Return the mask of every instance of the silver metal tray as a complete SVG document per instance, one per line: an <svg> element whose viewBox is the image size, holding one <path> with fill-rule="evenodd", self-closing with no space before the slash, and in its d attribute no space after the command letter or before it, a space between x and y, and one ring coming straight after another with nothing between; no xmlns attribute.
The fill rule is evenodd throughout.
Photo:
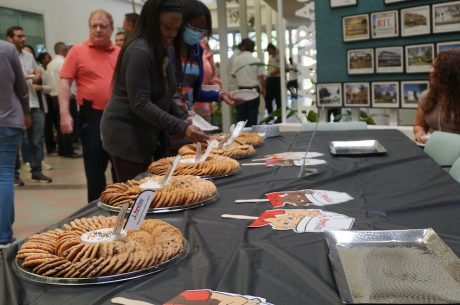
<svg viewBox="0 0 460 305"><path fill-rule="evenodd" d="M331 153L335 155L363 155L382 154L386 153L386 151L382 144L375 140L363 140L359 141L334 141L330 142L329 148Z"/></svg>
<svg viewBox="0 0 460 305"><path fill-rule="evenodd" d="M324 232L329 251L329 256L340 295L343 302L349 304L443 304L460 303L460 260L430 227L429 229L382 231L336 231Z"/></svg>
<svg viewBox="0 0 460 305"><path fill-rule="evenodd" d="M218 196L217 191L216 194L212 197L192 204L186 205L169 207L157 208L149 208L147 212L149 214L171 213L200 207L207 205L217 200ZM105 203L101 201L98 201L97 206L105 210L118 213L120 211L120 207L116 207ZM128 212L130 212L131 208L130 209L129 207Z"/></svg>
<svg viewBox="0 0 460 305"><path fill-rule="evenodd" d="M161 265L154 266L140 270L130 272L116 275L96 277L92 278L62 278L41 276L30 271L20 266L18 259L15 259L13 266L14 272L20 277L25 280L32 282L51 285L70 286L74 286L97 285L125 281L145 276L151 274L159 272L172 266L178 263L187 256L190 251L190 248L186 240L185 242L184 251L173 258L160 264Z"/></svg>

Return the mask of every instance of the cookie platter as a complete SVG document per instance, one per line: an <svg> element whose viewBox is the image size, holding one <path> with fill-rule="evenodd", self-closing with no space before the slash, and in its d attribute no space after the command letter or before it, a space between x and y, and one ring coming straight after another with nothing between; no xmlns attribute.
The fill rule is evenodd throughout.
<svg viewBox="0 0 460 305"><path fill-rule="evenodd" d="M216 194L209 198L191 204L174 206L169 207L151 208L148 209L147 214L155 214L168 213L177 212L200 207L205 206L212 203L217 200L218 196L216 192ZM100 201L97 204L97 206L105 210L113 212L119 212L121 208L110 205ZM131 210L129 207L128 212Z"/></svg>
<svg viewBox="0 0 460 305"><path fill-rule="evenodd" d="M115 238L112 227L116 221L115 217L94 216L89 218L75 219L61 228L34 235L22 244L16 258L13 268L20 277L28 281L53 285L91 285L123 281L140 277L158 272L178 263L188 254L188 246L180 230L162 220L150 219L144 221L139 231L123 232Z"/></svg>
<svg viewBox="0 0 460 305"><path fill-rule="evenodd" d="M189 175L182 176L174 176L169 183L156 193L154 198L147 213L164 213L180 211L188 209L200 207L214 202L217 198L217 189L212 181ZM103 209L115 212L119 212L125 201L132 205L139 194L150 185L156 184L162 180L164 176L147 175L143 175L123 183L117 183L107 186L101 195L98 206Z"/></svg>

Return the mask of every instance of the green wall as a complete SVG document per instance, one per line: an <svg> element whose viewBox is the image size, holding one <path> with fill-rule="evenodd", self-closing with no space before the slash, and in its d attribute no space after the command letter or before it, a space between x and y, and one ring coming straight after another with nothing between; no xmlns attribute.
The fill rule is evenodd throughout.
<svg viewBox="0 0 460 305"><path fill-rule="evenodd" d="M347 50L352 49L384 47L387 46L402 46L416 44L460 40L460 32L456 32L418 36L389 38L383 39L374 39L352 42L343 42L342 33L342 17L345 16L389 10L398 10L402 8L445 2L450 1L422 0L414 0L398 3L384 5L384 0L357 0L358 5L338 8L330 8L329 4L330 0L315 0L316 35L317 45L317 83L340 82L367 81L384 81L411 80L428 79L427 73L414 73L350 75L347 74Z"/></svg>

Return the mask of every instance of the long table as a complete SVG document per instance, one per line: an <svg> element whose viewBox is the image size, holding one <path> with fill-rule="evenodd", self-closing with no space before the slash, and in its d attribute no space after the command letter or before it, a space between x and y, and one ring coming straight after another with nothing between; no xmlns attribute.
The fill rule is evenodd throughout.
<svg viewBox="0 0 460 305"><path fill-rule="evenodd" d="M148 215L149 218L160 218L178 227L184 234L190 246L190 253L179 263L161 272L125 282L81 287L57 287L27 282L16 276L12 269L17 246L1 250L0 259L0 304L17 305L34 304L83 304L90 305L111 304L110 300L116 296L148 301L160 305L186 289L209 289L263 297L273 304L282 305L312 304L337 305L341 303L329 261L323 233L295 233L291 231L275 231L268 227L247 229L248 220L221 219L221 213L257 216L272 207L267 203L235 204L234 199L261 198L268 192L304 189L308 188L346 192L355 199L349 202L331 206L323 209L355 217L354 230L376 230L433 228L456 255L460 256L460 186L419 148L400 132L392 130L318 132L312 144L311 151L324 153L327 165L318 166L320 173L297 179L298 167L271 167L257 166L243 167L240 173L234 176L216 180L219 196L217 201L205 207L163 215ZM355 157L333 157L328 150L329 142L335 140L359 140L376 139L386 148L387 154L379 156ZM276 138L267 139L264 145L258 148L256 158L268 153L305 150L312 132L302 133L288 133ZM93 203L51 227L59 226L75 218L101 214L109 216L109 212L100 209Z"/></svg>

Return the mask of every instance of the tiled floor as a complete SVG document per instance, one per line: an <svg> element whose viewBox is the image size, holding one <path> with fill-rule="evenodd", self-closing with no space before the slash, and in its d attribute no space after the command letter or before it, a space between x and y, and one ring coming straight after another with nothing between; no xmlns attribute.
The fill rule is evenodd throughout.
<svg viewBox="0 0 460 305"><path fill-rule="evenodd" d="M19 240L31 235L36 232L58 221L74 212L87 204L86 196L86 181L84 173L82 158L75 159L71 159L48 155L44 161L54 167L50 170L44 170L43 173L53 179L53 183L39 183L30 179L30 173L24 165L21 170L21 177L26 185L21 187L15 186L15 222L13 227L15 239Z"/></svg>

